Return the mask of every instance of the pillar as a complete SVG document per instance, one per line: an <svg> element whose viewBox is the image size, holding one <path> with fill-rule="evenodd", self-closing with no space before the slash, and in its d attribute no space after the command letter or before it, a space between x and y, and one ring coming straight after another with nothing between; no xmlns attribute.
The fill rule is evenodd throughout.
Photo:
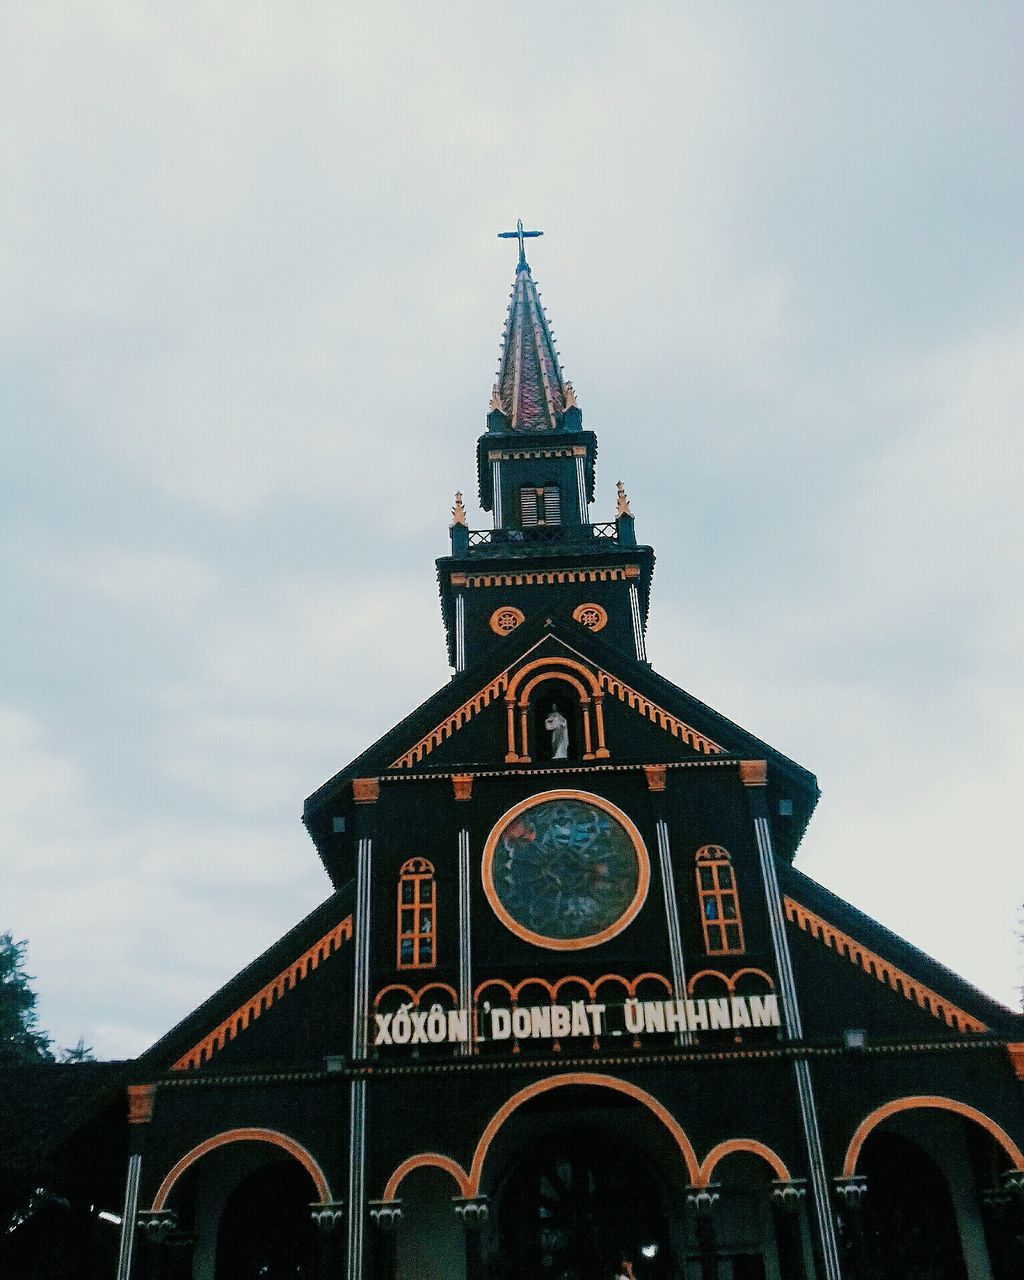
<svg viewBox="0 0 1024 1280"><path fill-rule="evenodd" d="M395 1232L401 1223L403 1215L401 1201L397 1200L388 1201L378 1200L369 1202L369 1216L376 1230L374 1238L372 1280L396 1280L397 1272L397 1256Z"/></svg>
<svg viewBox="0 0 1024 1280"><path fill-rule="evenodd" d="M453 1197L453 1203L456 1216L465 1232L466 1280L484 1280L484 1274L481 1235L481 1230L489 1219L489 1204L487 1196L479 1195L474 1197Z"/></svg>
<svg viewBox="0 0 1024 1280"><path fill-rule="evenodd" d="M721 1198L718 1184L709 1184L703 1187L690 1186L687 1191L686 1204L695 1220L695 1228L700 1264L701 1280L719 1280L718 1257L715 1221L715 1211Z"/></svg>
<svg viewBox="0 0 1024 1280"><path fill-rule="evenodd" d="M838 1228L838 1237L841 1247L844 1280L866 1280L868 1273L867 1245L864 1229L862 1206L868 1187L866 1176L856 1176L834 1178L834 1186L838 1209L836 1216Z"/></svg>
<svg viewBox="0 0 1024 1280"><path fill-rule="evenodd" d="M807 1276L801 1227L801 1218L806 1200L806 1181L802 1179L773 1181L771 1199L780 1272L782 1276L799 1280Z"/></svg>

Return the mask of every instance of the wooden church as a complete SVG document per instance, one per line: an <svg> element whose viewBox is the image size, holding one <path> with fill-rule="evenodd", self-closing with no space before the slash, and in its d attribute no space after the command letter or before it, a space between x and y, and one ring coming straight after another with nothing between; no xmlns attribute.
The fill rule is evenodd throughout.
<svg viewBox="0 0 1024 1280"><path fill-rule="evenodd" d="M452 680L306 799L303 819L333 887L323 904L125 1070L49 1155L49 1177L80 1199L102 1174L121 1224L106 1243L69 1245L45 1274L140 1280L822 1280L1007 1280L1024 1275L1024 1021L799 872L793 862L819 794L814 775L651 669L644 647L655 553L639 541L622 485L612 517L594 510L597 443L563 374L518 226L518 262L485 429L477 444L479 500L493 527L474 531L456 494L448 552L436 565Z"/></svg>

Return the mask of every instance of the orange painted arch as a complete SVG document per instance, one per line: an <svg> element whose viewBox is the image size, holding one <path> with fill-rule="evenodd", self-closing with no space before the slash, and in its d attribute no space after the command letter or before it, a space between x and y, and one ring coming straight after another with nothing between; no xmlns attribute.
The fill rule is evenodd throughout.
<svg viewBox="0 0 1024 1280"><path fill-rule="evenodd" d="M915 1109L934 1109L952 1112L977 1123L987 1130L1008 1155L1016 1169L1024 1171L1024 1155L1010 1137L996 1122L979 1110L961 1102L940 1096L921 1095L905 1097L888 1102L869 1114L859 1125L847 1150L843 1168L843 1177L854 1176L858 1159L865 1140L876 1127L894 1114Z"/></svg>
<svg viewBox="0 0 1024 1280"><path fill-rule="evenodd" d="M484 1162L495 1135L511 1114L530 1099L558 1088L579 1085L603 1088L626 1095L643 1105L663 1123L673 1137L685 1163L691 1183L698 1184L699 1167L693 1147L685 1132L664 1106L651 1095L633 1084L613 1077L595 1073L569 1073L544 1079L523 1088L506 1101L492 1117L478 1142L470 1170L467 1196L479 1195Z"/></svg>
<svg viewBox="0 0 1024 1280"><path fill-rule="evenodd" d="M485 895L496 916L509 931L533 945L556 951L584 950L604 943L624 930L634 920L646 901L651 875L649 858L644 840L634 822L612 802L597 794L575 789L553 789L530 796L509 808L493 827L485 843L481 867L482 882ZM494 882L493 865L500 839L509 824L522 814L542 804L561 800L577 800L601 810L616 821L625 831L633 847L637 863L637 886L632 900L616 922L597 933L586 937L571 939L554 939L530 930L518 922L506 909L500 899Z"/></svg>
<svg viewBox="0 0 1024 1280"><path fill-rule="evenodd" d="M592 671L582 663L569 658L554 655L532 661L519 670L509 683L505 696L506 702L514 702L520 686L530 672L547 668L547 673L543 678L553 677L558 674L559 667L578 672L589 687L591 694L597 698L602 697L602 690L599 681Z"/></svg>
<svg viewBox="0 0 1024 1280"><path fill-rule="evenodd" d="M252 1141L262 1142L279 1147L297 1160L312 1178L321 1204L328 1204L333 1200L326 1177L316 1161L305 1148L289 1137L276 1131L262 1128L238 1128L220 1133L199 1144L180 1159L165 1176L158 1189L151 1208L155 1212L163 1209L176 1182L190 1166L215 1149L235 1142Z"/></svg>
<svg viewBox="0 0 1024 1280"><path fill-rule="evenodd" d="M448 984L440 982L432 982L415 991L411 986L400 983L393 983L381 989L374 998L373 1007L378 1008L380 1002L385 996L394 992L406 993L414 1007L418 1007L427 993L433 990L441 991L449 995L456 1004L458 1003L458 994L453 987Z"/></svg>
<svg viewBox="0 0 1024 1280"><path fill-rule="evenodd" d="M752 1139L732 1139L718 1144L708 1154L700 1166L697 1185L704 1186L708 1184L717 1165L726 1157L735 1153L747 1153L761 1158L772 1168L778 1180L790 1182L791 1176L787 1167L780 1157L770 1148L764 1144Z"/></svg>
<svg viewBox="0 0 1024 1280"><path fill-rule="evenodd" d="M590 703L591 697L583 683L570 673L556 669L540 672L524 685L518 700L518 704L521 708L527 706L534 687L549 680L559 680L567 683L577 690L582 706Z"/></svg>
<svg viewBox="0 0 1024 1280"><path fill-rule="evenodd" d="M424 1153L407 1158L397 1167L389 1179L384 1191L383 1200L392 1201L396 1199L399 1186L408 1174L421 1167L435 1167L449 1174L455 1182L462 1197L470 1197L469 1178L462 1166L449 1157L436 1153Z"/></svg>
<svg viewBox="0 0 1024 1280"><path fill-rule="evenodd" d="M748 975L758 975L766 981L769 990L774 990L774 983L770 975L763 970L749 966L740 969L730 975L715 969L704 969L694 974L688 981L687 990L689 994L693 994L696 984L701 979L707 977L715 977L721 979L728 992L734 993L736 984L739 978Z"/></svg>

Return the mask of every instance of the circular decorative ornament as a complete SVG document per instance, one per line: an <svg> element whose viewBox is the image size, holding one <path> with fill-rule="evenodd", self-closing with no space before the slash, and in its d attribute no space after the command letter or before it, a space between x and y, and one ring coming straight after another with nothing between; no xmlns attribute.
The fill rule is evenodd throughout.
<svg viewBox="0 0 1024 1280"><path fill-rule="evenodd" d="M599 631L604 628L608 620L607 611L599 605L592 603L585 603L576 607L573 612L573 619L591 631Z"/></svg>
<svg viewBox="0 0 1024 1280"><path fill-rule="evenodd" d="M637 915L646 898L650 877L649 859L641 835L632 821L618 808L596 794L573 790L554 790L524 800L507 811L492 830L485 845L482 868L483 887L494 913L509 930L527 942L553 950L578 950L601 944L624 930Z"/></svg>
<svg viewBox="0 0 1024 1280"><path fill-rule="evenodd" d="M505 605L498 608L492 613L489 622L492 631L501 636L507 635L522 623L525 618L524 612L514 607Z"/></svg>

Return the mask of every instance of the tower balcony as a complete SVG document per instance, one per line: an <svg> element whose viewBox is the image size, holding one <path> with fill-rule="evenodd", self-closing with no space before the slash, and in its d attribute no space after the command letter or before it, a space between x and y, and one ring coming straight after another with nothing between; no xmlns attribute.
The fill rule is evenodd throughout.
<svg viewBox="0 0 1024 1280"><path fill-rule="evenodd" d="M543 552L548 548L557 552L569 547L587 547L597 543L623 545L618 523L613 521L576 525L542 525L523 528L503 528L468 531L468 554L486 556L499 550L504 554L517 554L532 555Z"/></svg>

